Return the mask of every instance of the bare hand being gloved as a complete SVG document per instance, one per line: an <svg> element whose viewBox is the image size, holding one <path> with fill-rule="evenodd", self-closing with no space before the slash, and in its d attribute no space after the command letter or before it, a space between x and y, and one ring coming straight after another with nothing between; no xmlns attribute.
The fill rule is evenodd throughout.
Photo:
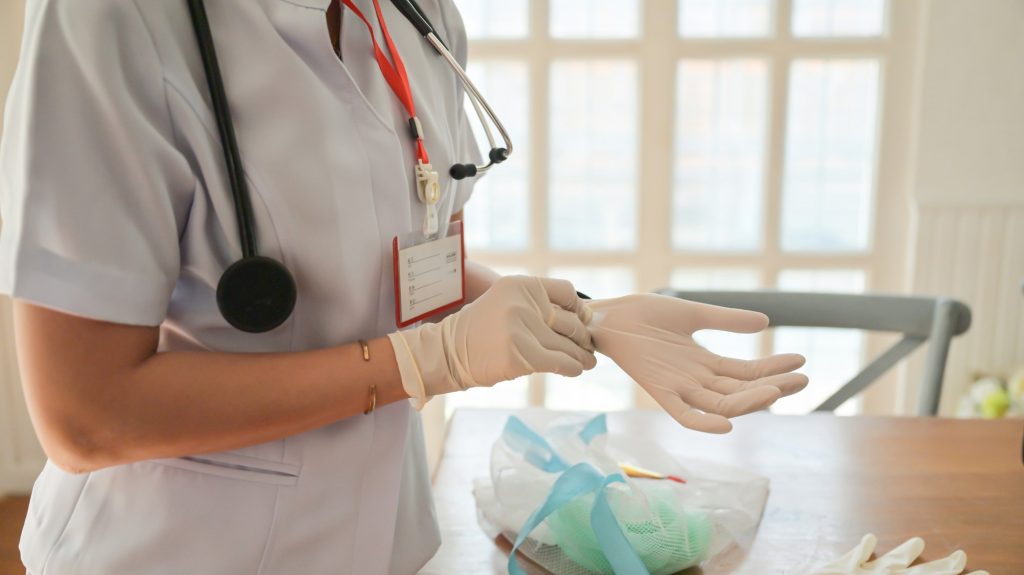
<svg viewBox="0 0 1024 575"><path fill-rule="evenodd" d="M683 426L704 432L725 433L733 428L729 418L765 409L781 397L802 390L809 383L805 374L791 373L805 363L804 357L797 354L780 354L757 360L743 360L716 355L695 342L691 334L704 328L741 333L758 333L768 326L768 317L758 312L721 307L654 294L637 294L624 297L586 302L592 314L588 326L596 349L613 360Z"/></svg>

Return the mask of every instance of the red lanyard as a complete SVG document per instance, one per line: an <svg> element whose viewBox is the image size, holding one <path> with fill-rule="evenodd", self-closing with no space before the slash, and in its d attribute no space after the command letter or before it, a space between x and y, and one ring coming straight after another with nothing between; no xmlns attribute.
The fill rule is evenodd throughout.
<svg viewBox="0 0 1024 575"><path fill-rule="evenodd" d="M415 110L415 105L404 63L388 31L378 0L372 0L385 42L394 61L394 65L390 62L378 43L372 25L359 8L350 0L342 0L345 6L365 23L370 33L377 62L382 74L396 96L401 102L409 115L409 120L417 143L417 159L425 164L429 164L429 158L424 144L422 132Z"/></svg>

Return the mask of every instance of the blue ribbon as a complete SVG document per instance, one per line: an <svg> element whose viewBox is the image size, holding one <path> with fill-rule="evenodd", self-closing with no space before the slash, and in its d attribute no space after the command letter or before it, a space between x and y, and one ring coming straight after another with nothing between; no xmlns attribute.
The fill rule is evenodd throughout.
<svg viewBox="0 0 1024 575"><path fill-rule="evenodd" d="M579 433L579 437L584 443L589 445L594 438L598 436L607 434L607 428L606 415L602 413L594 417L587 422Z"/></svg>
<svg viewBox="0 0 1024 575"><path fill-rule="evenodd" d="M520 530L510 554L508 564L508 569L511 575L525 575L516 561L516 552L532 531L550 515L577 497L597 491L591 512L590 523L603 553L617 575L649 575L649 572L624 535L607 501L604 488L611 483L626 481L620 473L604 476L598 470L588 463L579 463L566 470L556 481L543 504L532 514Z"/></svg>
<svg viewBox="0 0 1024 575"><path fill-rule="evenodd" d="M522 453L527 461L536 467L546 472L559 472L569 468L568 464L561 458L550 444L541 436L527 426L518 417L510 416L503 431L503 436L506 442L513 448Z"/></svg>
<svg viewBox="0 0 1024 575"><path fill-rule="evenodd" d="M524 575L516 560L516 552L531 532L550 515L576 498L596 491L590 517L590 524L603 553L617 575L649 575L649 572L623 533L606 498L605 487L611 483L626 482L622 473L604 475L592 465L584 462L569 467L545 439L527 426L518 418L511 416L507 422L503 434L506 441L510 446L522 452L527 461L546 472L561 472L543 504L533 512L519 531L508 560L508 569L511 575ZM601 414L588 421L579 433L580 440L588 444L596 437L607 433L606 416Z"/></svg>

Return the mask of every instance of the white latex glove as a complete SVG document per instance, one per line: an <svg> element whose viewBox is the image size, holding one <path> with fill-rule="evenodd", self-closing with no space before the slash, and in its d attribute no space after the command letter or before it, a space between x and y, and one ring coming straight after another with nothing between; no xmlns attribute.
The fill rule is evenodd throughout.
<svg viewBox="0 0 1024 575"><path fill-rule="evenodd" d="M597 350L611 358L683 426L704 432L725 433L732 429L729 418L765 409L780 397L803 389L808 381L805 375L791 372L804 364L804 358L797 354L781 354L758 360L743 360L719 356L698 345L691 336L695 332L704 328L743 333L757 333L768 326L768 317L761 313L715 306L654 294L638 294L618 298L586 302L594 315L588 325Z"/></svg>
<svg viewBox="0 0 1024 575"><path fill-rule="evenodd" d="M877 544L877 538L872 534L866 534L855 548L835 561L815 571L813 575L959 575L966 566L967 557L963 551L957 550L947 557L942 559L909 567L923 552L925 544L921 538L915 537L872 562L868 562ZM988 575L987 571L974 571L968 575Z"/></svg>
<svg viewBox="0 0 1024 575"><path fill-rule="evenodd" d="M580 316L588 311L581 303L572 284L568 281L524 276L506 276L499 279L479 298L436 324L423 324L413 329L390 334L404 388L419 410L431 396L475 387L492 385L536 372L546 372L575 377L596 364L591 337Z"/></svg>

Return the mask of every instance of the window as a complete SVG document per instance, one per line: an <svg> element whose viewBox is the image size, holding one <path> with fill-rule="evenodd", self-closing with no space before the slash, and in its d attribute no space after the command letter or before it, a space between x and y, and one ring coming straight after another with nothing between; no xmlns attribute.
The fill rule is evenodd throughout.
<svg viewBox="0 0 1024 575"><path fill-rule="evenodd" d="M679 4L678 21L679 36L690 38L722 38L763 37L771 32L772 0L681 0Z"/></svg>
<svg viewBox="0 0 1024 575"><path fill-rule="evenodd" d="M873 60L797 60L792 65L790 74L788 122L786 132L786 155L783 198L782 245L785 250L821 251L862 251L868 248L874 172L878 69L878 62Z"/></svg>
<svg viewBox="0 0 1024 575"><path fill-rule="evenodd" d="M496 176L483 178L475 185L473 201L467 203L465 209L466 243L478 249L523 251L529 246L529 157L517 154L515 159L495 169ZM497 61L470 62L467 72L492 106L501 111L501 120L520 143L530 140L529 78L527 65L524 61ZM470 111L471 121L477 141L487 142L480 124Z"/></svg>
<svg viewBox="0 0 1024 575"><path fill-rule="evenodd" d="M886 12L885 0L795 0L793 7L793 35L800 37L837 37L880 36L884 31Z"/></svg>
<svg viewBox="0 0 1024 575"><path fill-rule="evenodd" d="M528 0L460 0L458 7L461 14L469 37L493 39L498 38L521 38L527 36L529 28L528 15Z"/></svg>
<svg viewBox="0 0 1024 575"><path fill-rule="evenodd" d="M497 268L570 279L582 291L600 298L661 288L743 290L769 288L804 291L867 291L880 265L874 247L878 178L887 68L898 46L889 2L879 0L459 0L470 39L471 74L510 129L517 146L512 158L483 179L466 209L468 249L472 257ZM814 390L779 403L777 412L806 412L860 368L865 345L861 334L801 329L778 329L755 336L701 331L695 338L715 353L754 358L780 350L806 353ZM613 363L606 361L580 378L535 376L450 400L461 405L545 405L553 408L606 410L632 407L646 399Z"/></svg>
<svg viewBox="0 0 1024 575"><path fill-rule="evenodd" d="M548 236L551 249L558 250L630 250L636 247L637 79L635 63L621 60L556 60L550 65L549 194Z"/></svg>
<svg viewBox="0 0 1024 575"><path fill-rule="evenodd" d="M725 251L757 251L762 245L765 151L767 123L768 70L765 60L731 60L680 60L677 72L673 220L673 247L680 249Z"/></svg>
<svg viewBox="0 0 1024 575"><path fill-rule="evenodd" d="M562 39L573 38L591 38L604 40L620 38L635 38L639 31L639 0L549 0L550 12L550 37Z"/></svg>

